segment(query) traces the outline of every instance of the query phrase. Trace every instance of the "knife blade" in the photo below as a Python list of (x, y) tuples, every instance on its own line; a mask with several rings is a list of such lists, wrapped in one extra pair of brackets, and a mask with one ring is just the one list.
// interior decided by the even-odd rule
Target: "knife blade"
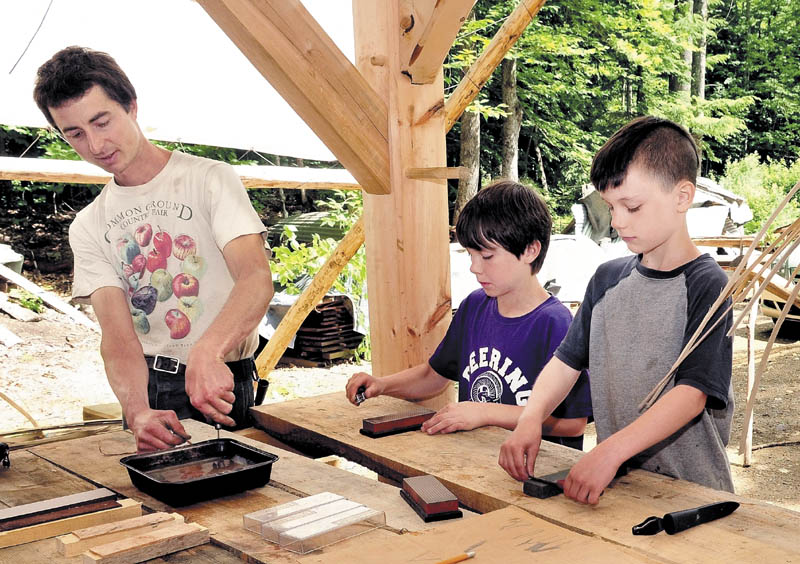
[(639, 524), (632, 527), (632, 535), (653, 535), (663, 530), (670, 535), (677, 533), (701, 524), (716, 520), (731, 514), (739, 507), (739, 503), (731, 501), (725, 501), (665, 514), (661, 519), (655, 516), (649, 517)]

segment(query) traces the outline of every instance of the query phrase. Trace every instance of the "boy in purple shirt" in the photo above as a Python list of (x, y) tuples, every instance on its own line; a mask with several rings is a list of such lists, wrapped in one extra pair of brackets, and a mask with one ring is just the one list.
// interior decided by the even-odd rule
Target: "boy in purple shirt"
[[(423, 425), (423, 430), (429, 434), (468, 430), (489, 424), (513, 430), (531, 393), (532, 384), (565, 335), (572, 319), (569, 310), (542, 287), (536, 276), (544, 261), (549, 243), (551, 219), (545, 203), (534, 191), (515, 182), (499, 181), (481, 190), (463, 209), (456, 224), (456, 239), (470, 252), (471, 268), (482, 288), (471, 293), (460, 305), (446, 335), (429, 361), (382, 378), (363, 373), (353, 374), (346, 386), (346, 396), (353, 404), (358, 390), (363, 386), (366, 399), (384, 394), (408, 400), (425, 399), (441, 393), (451, 380), (458, 382), (459, 402), (445, 407)], [(569, 394), (548, 419), (544, 435), (549, 440), (581, 449), (585, 425), (592, 413), (588, 377), (583, 372)]]

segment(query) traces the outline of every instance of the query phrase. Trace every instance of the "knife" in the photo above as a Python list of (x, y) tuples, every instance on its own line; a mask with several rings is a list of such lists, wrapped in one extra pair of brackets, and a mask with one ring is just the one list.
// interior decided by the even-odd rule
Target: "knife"
[(680, 532), (698, 525), (712, 521), (731, 514), (739, 507), (739, 503), (731, 501), (713, 503), (695, 508), (668, 513), (661, 518), (653, 516), (649, 517), (639, 524), (632, 527), (632, 535), (653, 535), (663, 530), (670, 535)]

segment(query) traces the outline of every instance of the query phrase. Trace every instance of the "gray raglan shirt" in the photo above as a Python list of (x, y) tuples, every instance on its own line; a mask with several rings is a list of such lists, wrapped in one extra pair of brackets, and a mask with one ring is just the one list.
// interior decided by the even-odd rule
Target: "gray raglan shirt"
[[(588, 285), (585, 298), (564, 340), (554, 355), (575, 370), (589, 369), (592, 400), (598, 443), (626, 426), (639, 417), (638, 405), (668, 372), (727, 282), (726, 275), (709, 255), (705, 254), (670, 272), (653, 270), (643, 266), (637, 256), (615, 259), (600, 266)], [(706, 407), (699, 416), (671, 436), (634, 457), (633, 463), (648, 470), (698, 483), (718, 490), (733, 491), (733, 483), (725, 448), (728, 442), (734, 405), (731, 383), (732, 357), (732, 339), (725, 335), (732, 323), (731, 312), (682, 363), (665, 393), (677, 383), (697, 388), (707, 395)]]

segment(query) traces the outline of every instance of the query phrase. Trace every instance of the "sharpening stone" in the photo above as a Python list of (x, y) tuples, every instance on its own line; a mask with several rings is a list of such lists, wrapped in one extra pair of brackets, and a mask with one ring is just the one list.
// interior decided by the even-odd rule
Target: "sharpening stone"
[(382, 416), (363, 419), (361, 433), (367, 436), (374, 438), (420, 429), (423, 423), (434, 415), (435, 411), (420, 406), (411, 408), (402, 412)]
[(540, 477), (531, 477), (524, 481), (523, 492), (527, 495), (540, 499), (545, 499), (559, 494), (563, 492), (563, 488), (558, 485), (557, 481), (565, 479), (569, 472), (569, 468), (555, 473)]
[(435, 521), (453, 518), (462, 517), (462, 513), (458, 508), (458, 498), (444, 486), (436, 477), (429, 475), (404, 478), (400, 494), (425, 522)]

